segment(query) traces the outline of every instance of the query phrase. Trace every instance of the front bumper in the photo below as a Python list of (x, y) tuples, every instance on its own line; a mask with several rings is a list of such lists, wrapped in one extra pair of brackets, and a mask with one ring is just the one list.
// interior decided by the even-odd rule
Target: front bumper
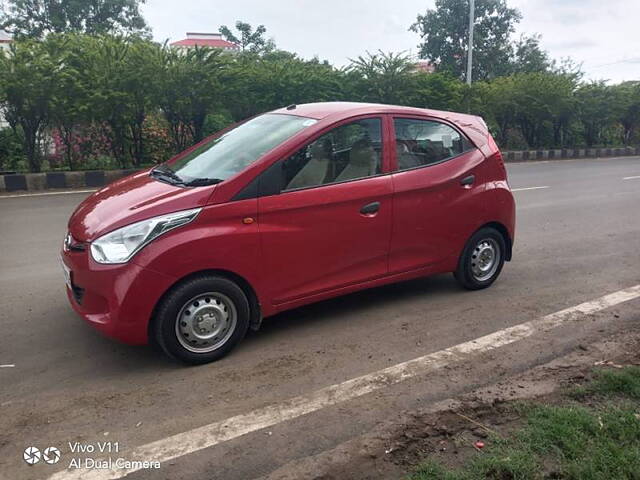
[(128, 344), (139, 345), (148, 344), (148, 324), (156, 304), (161, 297), (176, 280), (171, 277), (131, 263), (112, 265), (99, 264), (92, 259), (88, 249), (84, 251), (69, 251), (62, 249), (61, 260), (69, 271), (69, 277), (66, 288), (68, 297), (72, 307), (86, 322), (107, 336), (111, 337)]

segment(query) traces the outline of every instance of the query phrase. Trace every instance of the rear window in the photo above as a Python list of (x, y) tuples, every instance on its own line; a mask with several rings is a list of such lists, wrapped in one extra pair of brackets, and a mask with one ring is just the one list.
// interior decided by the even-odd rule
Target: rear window
[(436, 121), (402, 118), (395, 118), (394, 123), (396, 138), (396, 153), (399, 171), (438, 163), (474, 148), (466, 137), (450, 126)]

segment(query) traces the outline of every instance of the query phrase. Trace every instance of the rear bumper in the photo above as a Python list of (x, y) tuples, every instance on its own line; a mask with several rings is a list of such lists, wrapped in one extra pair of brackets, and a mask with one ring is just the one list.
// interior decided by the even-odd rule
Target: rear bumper
[(61, 260), (69, 270), (71, 285), (67, 285), (66, 290), (71, 306), (87, 323), (107, 336), (128, 344), (139, 345), (148, 344), (148, 324), (156, 304), (161, 297), (175, 281), (172, 277), (141, 267), (133, 263), (117, 265), (100, 265), (92, 259), (88, 251), (61, 251)]

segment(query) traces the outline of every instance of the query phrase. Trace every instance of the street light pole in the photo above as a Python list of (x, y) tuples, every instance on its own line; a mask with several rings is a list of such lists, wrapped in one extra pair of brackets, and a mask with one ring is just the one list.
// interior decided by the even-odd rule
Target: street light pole
[(468, 55), (467, 61), (467, 65), (466, 80), (468, 85), (471, 85), (472, 81), (472, 68), (473, 46), (474, 27), (475, 7), (475, 0), (470, 0), (469, 23)]

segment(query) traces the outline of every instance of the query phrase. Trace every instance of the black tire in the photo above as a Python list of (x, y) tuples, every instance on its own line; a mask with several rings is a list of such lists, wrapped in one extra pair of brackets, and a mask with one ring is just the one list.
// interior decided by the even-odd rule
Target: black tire
[[(248, 299), (243, 291), (238, 285), (226, 278), (215, 276), (200, 276), (188, 280), (175, 286), (161, 301), (152, 320), (150, 331), (150, 340), (167, 355), (172, 358), (191, 364), (204, 364), (220, 359), (231, 351), (245, 337), (250, 321), (250, 309)], [(223, 308), (226, 313), (226, 302), (233, 302), (229, 309), (235, 314), (235, 323), (224, 331), (223, 343), (218, 346), (214, 345), (202, 347), (195, 346), (190, 348), (216, 348), (210, 351), (192, 351), (185, 346), (187, 334), (183, 336), (181, 341), (179, 331), (181, 327), (177, 325), (179, 315), (188, 314), (192, 299), (202, 296), (207, 297), (210, 292), (223, 299)], [(214, 299), (219, 304), (220, 300)]]
[[(504, 238), (500, 232), (490, 227), (485, 227), (474, 233), (468, 241), (460, 257), (457, 268), (453, 275), (457, 281), (463, 288), (471, 290), (477, 290), (489, 287), (498, 277), (503, 267), (506, 253), (506, 246)], [(477, 255), (488, 249), (494, 249), (498, 251), (499, 256), (494, 269), (493, 265), (484, 276), (474, 273), (474, 268), (476, 267)]]

